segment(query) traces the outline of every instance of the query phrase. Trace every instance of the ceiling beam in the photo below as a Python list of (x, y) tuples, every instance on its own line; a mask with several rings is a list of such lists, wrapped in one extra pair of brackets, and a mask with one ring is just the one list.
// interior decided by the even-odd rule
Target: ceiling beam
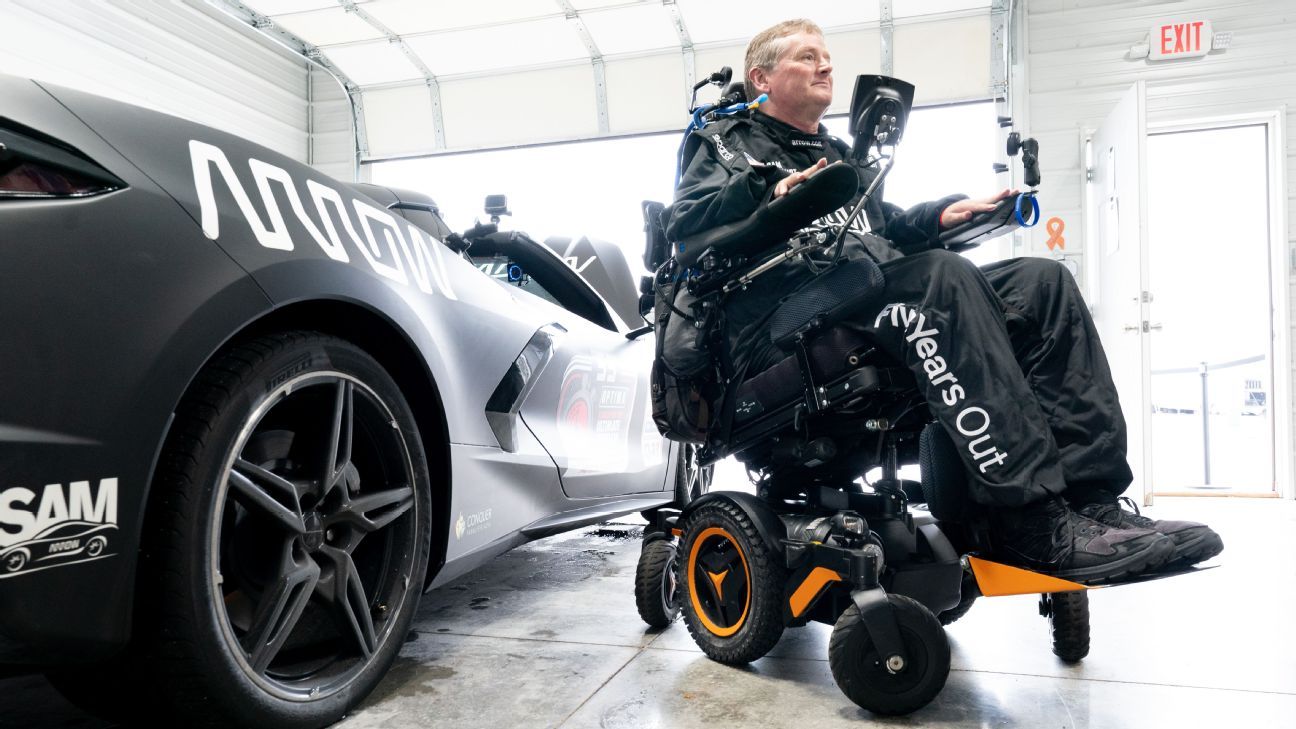
[(554, 0), (563, 10), (565, 19), (572, 24), (588, 51), (593, 69), (599, 134), (606, 134), (610, 132), (610, 123), (607, 92), (605, 61), (592, 36), (577, 11), (568, 0)]
[(674, 0), (662, 0), (663, 5), (670, 16), (680, 42), (684, 73), (684, 110), (688, 112), (693, 98), (693, 87), (696, 82), (696, 60), (695, 49), (680, 10)]
[(423, 82), (428, 88), (433, 115), (434, 139), (434, 149), (442, 149), (446, 148), (445, 130), (440, 91), (440, 85), (436, 76), (426, 64), (408, 45), (401, 36), (395, 33), (379, 20), (375, 18), (352, 0), (338, 0), (340, 6), (347, 12), (353, 14), (383, 34), (390, 43), (396, 46), (402, 53), (419, 71), (423, 77)]
[(277, 25), (270, 17), (260, 14), (237, 0), (204, 0), (207, 4), (239, 22), (248, 25), (265, 37), (288, 50), (305, 58), (330, 74), (343, 88), (350, 106), (353, 126), (354, 153), (353, 174), (358, 181), (360, 173), (360, 160), (368, 155), (367, 131), (365, 126), (362, 101), (359, 86), (337, 67), (314, 45)]

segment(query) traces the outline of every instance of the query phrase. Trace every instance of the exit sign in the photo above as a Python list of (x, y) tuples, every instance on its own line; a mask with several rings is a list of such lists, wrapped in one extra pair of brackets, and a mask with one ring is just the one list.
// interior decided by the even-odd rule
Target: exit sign
[(1163, 60), (1204, 56), (1212, 49), (1213, 31), (1209, 20), (1188, 20), (1187, 21), (1161, 22), (1154, 25), (1149, 36), (1149, 60)]

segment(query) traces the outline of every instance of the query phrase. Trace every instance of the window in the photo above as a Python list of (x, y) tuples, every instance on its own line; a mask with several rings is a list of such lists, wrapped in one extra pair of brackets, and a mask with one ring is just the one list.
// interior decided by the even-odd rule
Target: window
[(438, 216), (435, 208), (412, 204), (401, 203), (391, 207), (408, 221), (439, 240), (444, 238), (449, 231), (446, 225)]
[(551, 293), (529, 273), (519, 265), (506, 256), (498, 255), (494, 256), (471, 257), (474, 265), (481, 271), (502, 285), (514, 286), (562, 308), (568, 308)]
[[(370, 172), (374, 183), (424, 192), (437, 200), (442, 216), (451, 229), (462, 231), (481, 217), (486, 194), (507, 193), (513, 217), (502, 222), (501, 227), (523, 230), (539, 241), (553, 235), (576, 236), (582, 234), (616, 243), (623, 248), (637, 275), (641, 273), (644, 236), (640, 205), (643, 200), (671, 201), (673, 194), (675, 159), (681, 134), (670, 133), (372, 163)], [(914, 110), (886, 187), (886, 201), (905, 206), (960, 191), (977, 198), (997, 192), (1007, 181), (994, 175), (991, 164), (1003, 158), (993, 102), (984, 102)], [(979, 264), (1007, 256), (1009, 237), (1000, 238), (968, 254)], [(825, 119), (829, 131), (849, 141), (845, 116)]]

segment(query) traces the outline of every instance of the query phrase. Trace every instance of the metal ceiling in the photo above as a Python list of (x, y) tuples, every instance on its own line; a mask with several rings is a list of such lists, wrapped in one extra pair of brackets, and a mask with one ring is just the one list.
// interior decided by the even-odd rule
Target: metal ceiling
[[(820, 23), (838, 60), (839, 75), (897, 70), (907, 78), (928, 77), (919, 87), (920, 101), (953, 101), (992, 96), (991, 14), (1007, 0), (800, 0), (794, 6), (780, 0), (477, 0), (205, 0), (326, 66), (348, 89), (357, 123), (357, 151), (361, 160), (454, 150), (656, 131), (679, 126), (694, 81), (723, 65), (741, 66), (743, 46), (754, 33), (795, 13)], [(506, 125), (482, 115), (513, 112), (526, 122)], [(365, 106), (384, 114), (365, 113)]]

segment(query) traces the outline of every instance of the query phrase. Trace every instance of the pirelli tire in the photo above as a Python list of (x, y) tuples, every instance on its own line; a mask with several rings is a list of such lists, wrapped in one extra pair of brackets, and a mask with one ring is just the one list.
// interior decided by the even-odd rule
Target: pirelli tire
[(698, 646), (713, 660), (730, 665), (742, 665), (761, 658), (777, 643), (784, 629), (782, 599), (789, 575), (778, 554), (770, 553), (751, 518), (731, 500), (718, 499), (705, 504), (689, 514), (682, 528), (680, 563), (681, 608), (687, 628)]
[(374, 358), (348, 341), (316, 333), (292, 332), (261, 337), (229, 348), (203, 370), (179, 406), (151, 492), (142, 554), (136, 652), (148, 675), (148, 700), (177, 725), (208, 727), (244, 726), (307, 729), (334, 723), (366, 696), (386, 673), (410, 631), (428, 561), (431, 524), (430, 473), (412, 411), (392, 378)]
[(643, 544), (636, 570), (635, 590), (636, 606), (641, 619), (652, 628), (663, 629), (667, 627), (680, 615), (680, 590), (678, 584), (678, 546), (672, 539), (656, 539)]

